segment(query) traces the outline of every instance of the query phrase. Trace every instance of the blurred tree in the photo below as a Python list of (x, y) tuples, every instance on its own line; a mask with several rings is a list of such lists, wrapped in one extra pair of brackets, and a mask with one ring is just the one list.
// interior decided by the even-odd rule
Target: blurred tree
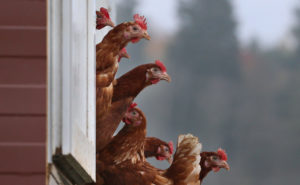
[(227, 0), (192, 0), (190, 1), (180, 1), (178, 12), (181, 21), (180, 28), (173, 41), (169, 49), (169, 60), (173, 65), (171, 70), (174, 74), (174, 84), (172, 104), (172, 116), (170, 119), (174, 129), (184, 131), (188, 128), (195, 127), (194, 131), (207, 146), (216, 147), (214, 141), (232, 151), (234, 147), (234, 138), (233, 129), (236, 122), (234, 113), (238, 103), (238, 94), (240, 75), (238, 42), (236, 36), (236, 23), (234, 19), (231, 1)]
[[(287, 61), (289, 62), (285, 62), (289, 64), (287, 68), (288, 71), (290, 76), (288, 83), (285, 90), (278, 95), (278, 103), (282, 108), (280, 112), (278, 111), (283, 118), (289, 122), (293, 124), (294, 127), (298, 129), (299, 132), (300, 128), (300, 125), (298, 124), (300, 119), (300, 114), (296, 112), (300, 109), (300, 100), (299, 96), (300, 92), (300, 80), (299, 82), (300, 74), (300, 0), (298, 4), (298, 5), (294, 12), (295, 20), (296, 20), (293, 29), (292, 29), (296, 44), (296, 47), (291, 58), (289, 55), (289, 58), (283, 61)], [(298, 148), (298, 152), (300, 152), (300, 145)]]
[(250, 40), (249, 45), (248, 43), (247, 50), (248, 50), (252, 53), (256, 55), (259, 55), (259, 53), (261, 50), (261, 45), (260, 40), (256, 37), (252, 37)]
[(132, 20), (134, 8), (136, 7), (137, 1), (135, 0), (125, 0), (127, 1), (122, 1), (118, 3), (117, 10), (117, 20), (118, 24), (124, 22)]
[[(293, 160), (294, 156), (299, 155), (300, 151), (300, 144), (299, 135), (300, 127), (299, 123), (300, 117), (299, 111), (300, 107), (300, 100), (299, 96), (300, 92), (300, 63), (300, 5), (295, 12), (297, 23), (293, 29), (295, 40), (297, 44), (295, 51), (292, 51), (279, 45), (275, 45), (267, 49), (259, 46), (259, 40), (252, 42), (244, 49), (251, 57), (243, 60), (248, 61), (243, 65), (251, 63), (251, 68), (246, 69), (244, 74), (242, 87), (240, 92), (242, 96), (238, 114), (239, 118), (239, 123), (236, 128), (241, 135), (237, 137), (240, 141), (238, 148), (247, 147), (245, 151), (240, 150), (239, 153), (244, 159), (239, 162), (240, 167), (247, 166), (245, 171), (251, 184), (258, 184), (263, 181), (266, 184), (282, 184), (290, 182), (294, 182), (297, 177), (293, 172), (298, 170), (299, 162)], [(280, 160), (274, 163), (274, 159), (278, 159), (282, 156), (287, 156), (284, 160)], [(268, 170), (261, 168), (257, 168), (258, 164), (261, 166), (267, 166)], [(271, 153), (272, 157), (264, 154)], [(274, 138), (279, 139), (274, 142)], [(279, 151), (277, 146), (281, 146)], [(280, 174), (279, 176), (273, 174)], [(251, 163), (250, 161), (256, 161)]]
[(236, 26), (233, 16), (231, 3), (227, 0), (194, 0), (186, 2), (181, 1), (178, 12), (181, 20), (180, 30), (176, 36), (174, 43), (177, 43), (171, 47), (170, 52), (172, 59), (179, 63), (183, 64), (191, 70), (200, 75), (222, 75), (227, 78), (236, 78), (238, 75), (238, 46), (235, 32)]
[(297, 9), (296, 7), (295, 14), (296, 22), (296, 26), (295, 24), (293, 31), (296, 42), (295, 59), (296, 64), (297, 62), (297, 66), (300, 66), (299, 63), (300, 65), (300, 59), (299, 61), (300, 57), (300, 4)]

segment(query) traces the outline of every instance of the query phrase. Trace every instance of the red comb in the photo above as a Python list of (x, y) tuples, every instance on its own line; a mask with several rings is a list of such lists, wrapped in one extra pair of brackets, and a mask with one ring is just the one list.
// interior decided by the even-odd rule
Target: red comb
[(140, 16), (139, 14), (135, 14), (133, 17), (136, 23), (138, 23), (140, 27), (144, 30), (147, 30), (147, 26), (146, 19), (144, 16)]
[(166, 72), (167, 71), (165, 66), (160, 60), (156, 60), (155, 63), (158, 67), (159, 66), (162, 71), (162, 72)]
[(110, 17), (107, 9), (102, 7), (101, 6), (100, 11), (101, 13), (105, 15), (106, 18), (110, 19)]
[(137, 103), (132, 103), (129, 108), (132, 109), (136, 107), (137, 105)]
[(222, 160), (228, 161), (227, 160), (227, 155), (225, 151), (223, 149), (219, 148), (217, 152), (221, 159)]
[(172, 154), (174, 149), (173, 144), (173, 142), (171, 141), (169, 141), (168, 144), (170, 150), (170, 154)]

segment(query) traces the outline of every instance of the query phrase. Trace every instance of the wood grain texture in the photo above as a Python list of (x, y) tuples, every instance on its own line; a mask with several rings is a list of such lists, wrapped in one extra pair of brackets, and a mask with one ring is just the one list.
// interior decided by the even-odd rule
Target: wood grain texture
[(3, 84), (13, 84), (15, 85), (20, 84), (24, 85), (39, 84), (45, 84), (46, 82), (46, 61), (45, 63), (46, 57), (38, 58), (31, 57), (27, 58), (20, 58), (12, 57), (14, 58), (6, 57), (0, 57), (0, 85)]
[(0, 114), (45, 114), (46, 110), (46, 92), (45, 87), (37, 88), (15, 87), (17, 88), (11, 87), (6, 88), (8, 87), (1, 88), (1, 85), (0, 88)]
[(41, 185), (45, 184), (45, 167), (46, 163), (45, 159), (46, 115), (46, 34), (46, 0), (1, 0), (0, 5), (0, 102), (0, 185)]
[(0, 25), (29, 25), (42, 26), (46, 26), (46, 0), (39, 1), (35, 0), (6, 0), (5, 2), (1, 3), (0, 10)]
[(1, 143), (7, 143), (11, 142), (18, 143), (30, 142), (31, 143), (36, 142), (40, 143), (45, 142), (46, 123), (46, 117), (44, 116), (33, 117), (19, 116), (0, 116), (0, 139)]
[(29, 174), (41, 173), (45, 172), (45, 143), (34, 143), (36, 144), (30, 143), (20, 143), (16, 144), (10, 143), (4, 143), (0, 144), (0, 156), (1, 162), (0, 169), (0, 173), (7, 174), (12, 174), (16, 173), (16, 174), (20, 173)]
[(41, 185), (45, 184), (45, 175), (43, 174), (25, 175), (7, 174), (0, 174), (0, 179), (1, 185)]
[(1, 25), (0, 27), (0, 56), (46, 56), (46, 29), (45, 27), (39, 28), (30, 28), (32, 29), (19, 27), (15, 28), (1, 28)]

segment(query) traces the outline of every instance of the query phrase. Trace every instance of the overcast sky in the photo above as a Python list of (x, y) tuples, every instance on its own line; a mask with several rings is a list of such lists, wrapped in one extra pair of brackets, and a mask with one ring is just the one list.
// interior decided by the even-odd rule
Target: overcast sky
[[(288, 34), (288, 29), (292, 26), (294, 21), (293, 12), (296, 5), (300, 4), (300, 0), (232, 0), (234, 4), (235, 9), (234, 13), (239, 24), (238, 29), (238, 36), (243, 43), (253, 37), (258, 37), (264, 45), (269, 46), (276, 43)], [(174, 32), (178, 26), (176, 11), (177, 5), (177, 0), (139, 0), (138, 12), (145, 15), (151, 24), (158, 26), (163, 30), (167, 32)]]

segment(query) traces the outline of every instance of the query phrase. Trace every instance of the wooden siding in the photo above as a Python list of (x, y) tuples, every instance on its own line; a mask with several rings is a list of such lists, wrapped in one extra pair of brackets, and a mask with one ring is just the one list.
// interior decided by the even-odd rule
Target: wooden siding
[(46, 0), (2, 0), (0, 4), (0, 109), (0, 184), (6, 185), (41, 185), (45, 184), (45, 167), (46, 161), (45, 157), (46, 119)]

